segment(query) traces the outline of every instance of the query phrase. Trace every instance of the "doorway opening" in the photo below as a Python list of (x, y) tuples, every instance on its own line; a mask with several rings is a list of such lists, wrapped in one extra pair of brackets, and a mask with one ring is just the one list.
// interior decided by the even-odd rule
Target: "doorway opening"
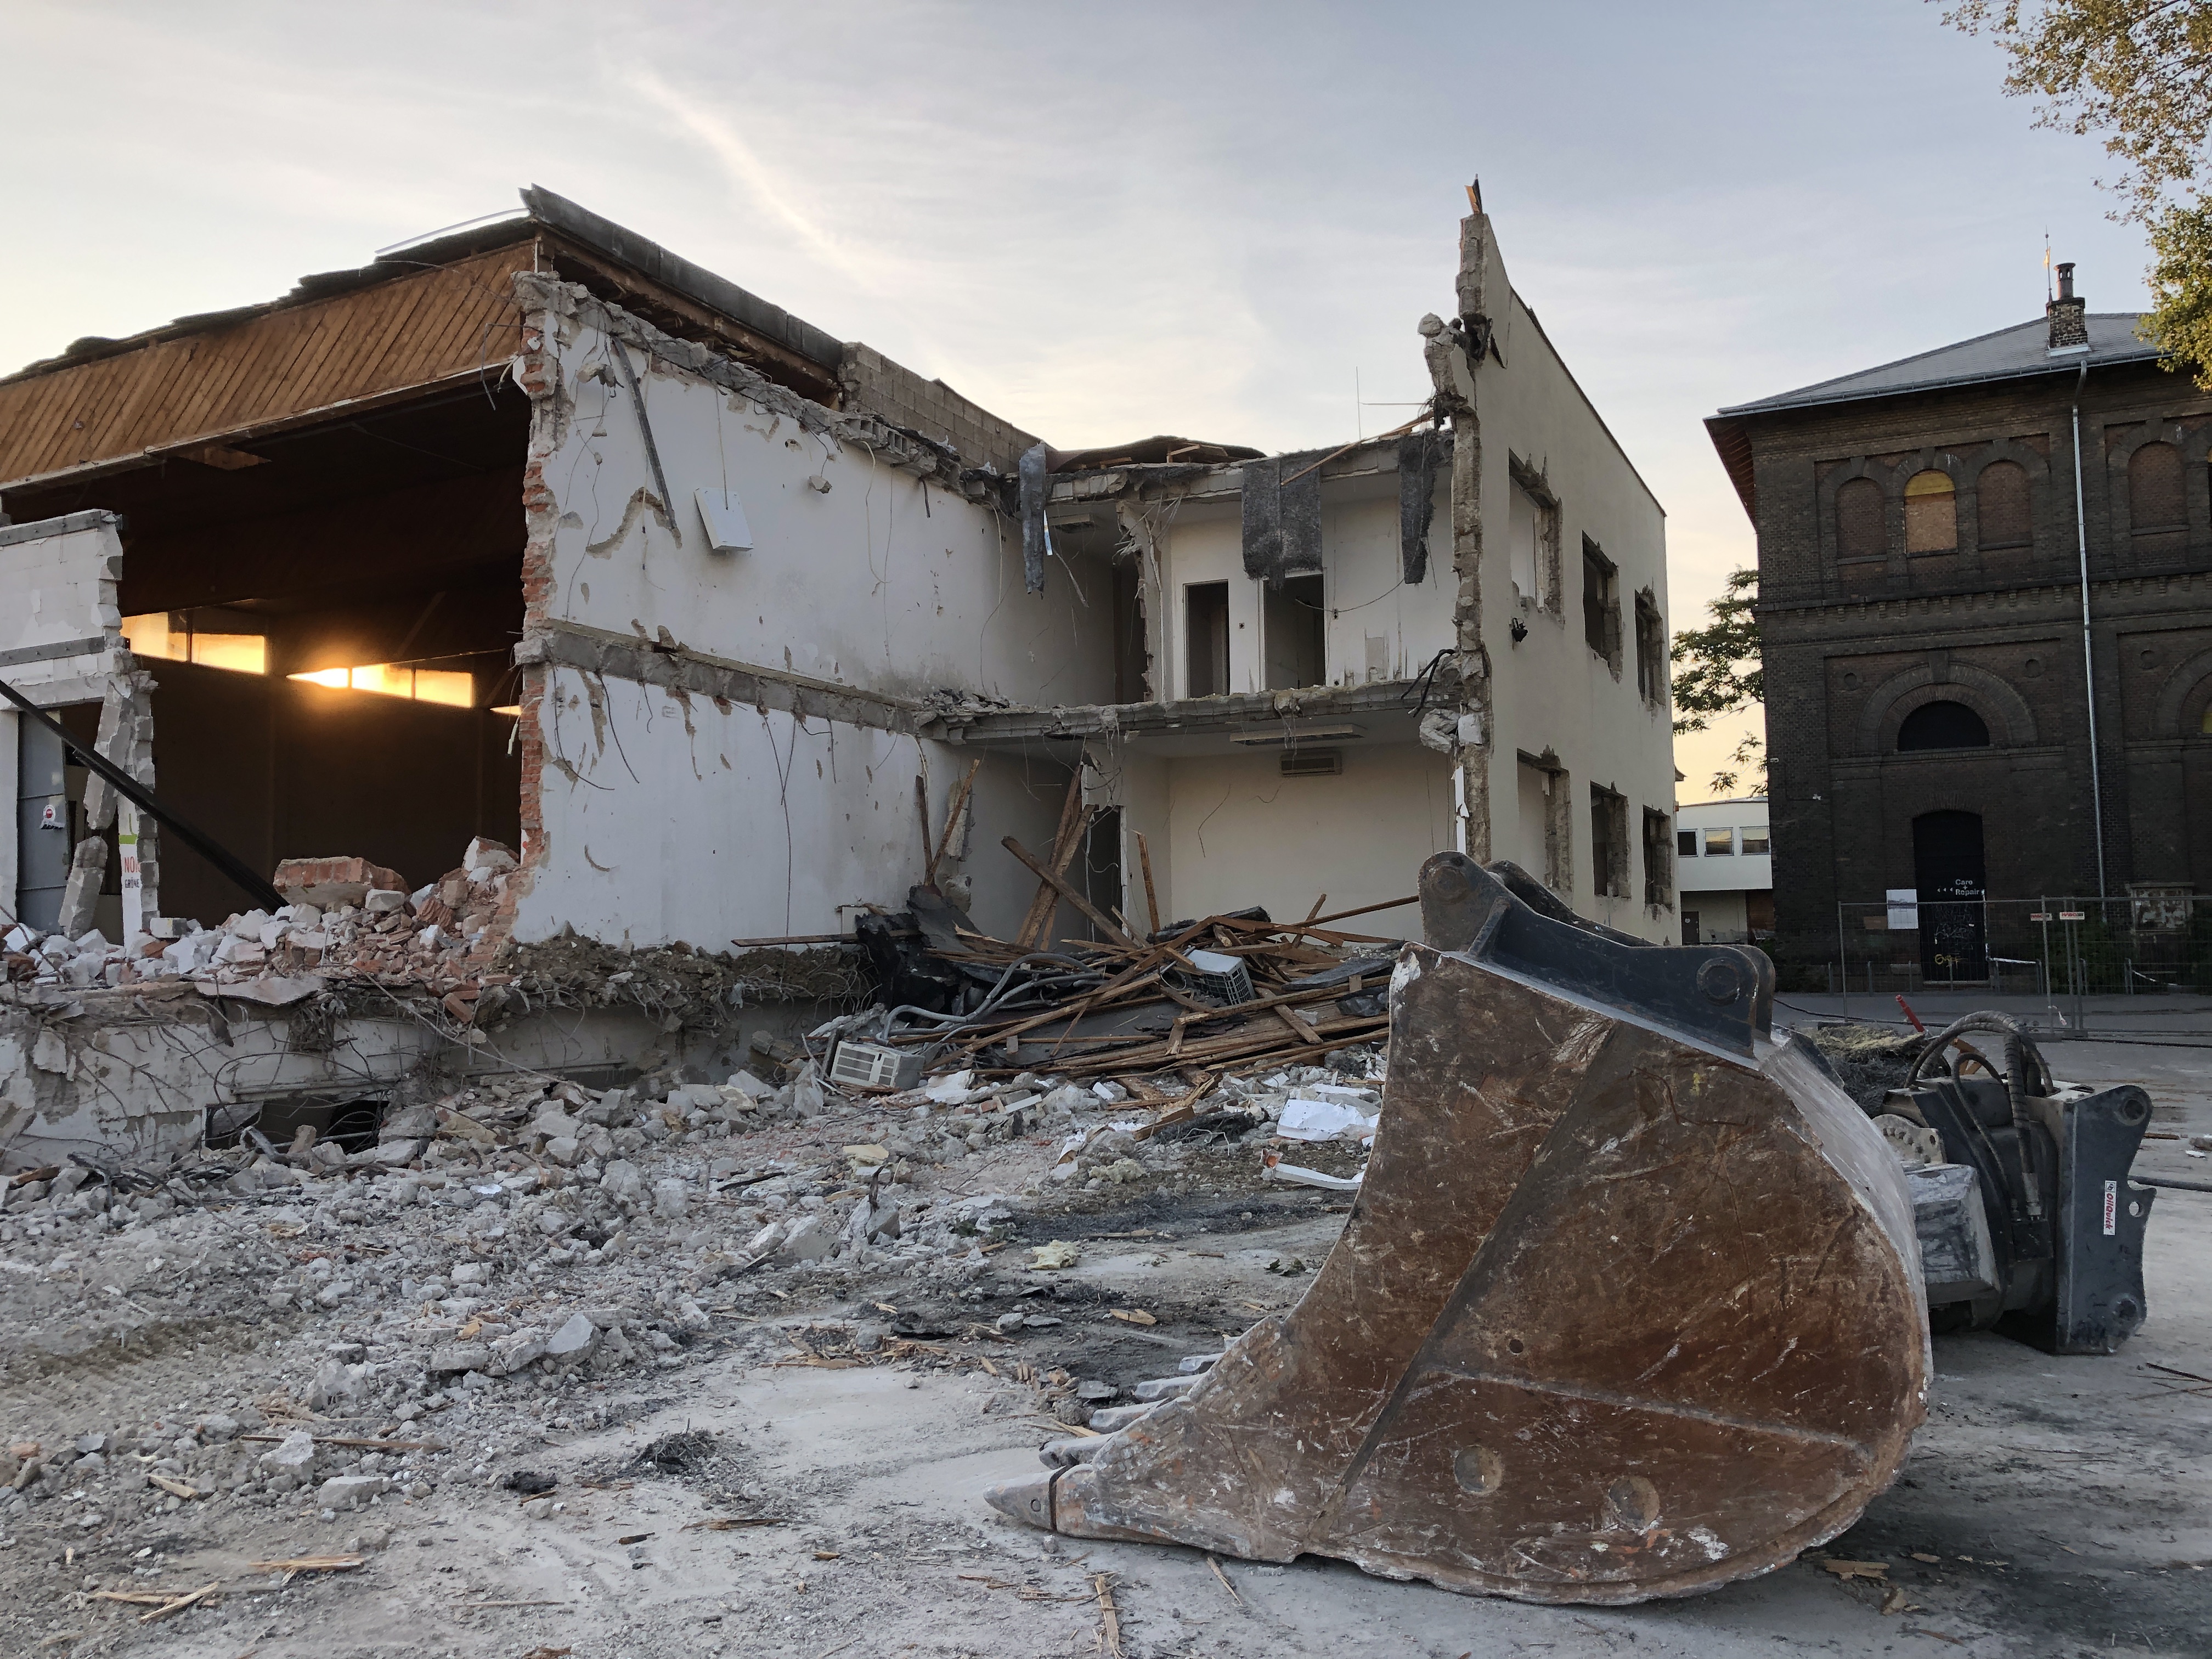
[(1263, 588), (1263, 635), (1266, 659), (1266, 689), (1290, 690), (1326, 684), (1326, 617), (1321, 574), (1285, 577), (1279, 588), (1269, 586)]
[(1191, 697), (1224, 696), (1230, 691), (1229, 608), (1228, 583), (1221, 582), (1188, 585), (1185, 589), (1187, 662), (1185, 696)]
[(1981, 814), (1948, 809), (1923, 814), (1913, 819), (1914, 860), (1923, 976), (1929, 981), (1984, 981), (1988, 976), (1985, 903), (1986, 893), (1984, 829)]

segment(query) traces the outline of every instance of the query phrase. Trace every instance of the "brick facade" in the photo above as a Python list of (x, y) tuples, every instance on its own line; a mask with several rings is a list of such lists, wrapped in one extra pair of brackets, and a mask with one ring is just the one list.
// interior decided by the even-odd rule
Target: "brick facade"
[(892, 425), (911, 428), (930, 440), (951, 444), (969, 465), (987, 463), (1011, 477), (1021, 453), (1038, 441), (957, 393), (939, 380), (925, 380), (863, 343), (848, 344), (839, 374), (845, 408), (873, 415)]
[[(1913, 819), (1931, 811), (1963, 810), (1981, 815), (1990, 897), (2095, 893), (2098, 872), (2084, 674), (2071, 414), (2081, 362), (2054, 355), (2048, 368), (2006, 379), (1785, 408), (1736, 410), (1713, 422), (1714, 434), (1746, 495), (1757, 527), (1778, 928), (1784, 940), (1834, 937), (1838, 902), (1879, 901), (1887, 889), (1916, 886)], [(2141, 361), (2092, 365), (2079, 392), (2106, 885), (2117, 896), (2131, 882), (2181, 882), (2212, 892), (2212, 402), (2183, 377)], [(1989, 747), (1899, 752), (1899, 729), (1915, 709), (1936, 701), (1966, 704), (1989, 729)], [(1905, 483), (1929, 471), (1949, 478), (1957, 529), (1952, 550), (1908, 553)], [(2176, 453), (2137, 453), (2160, 441)]]

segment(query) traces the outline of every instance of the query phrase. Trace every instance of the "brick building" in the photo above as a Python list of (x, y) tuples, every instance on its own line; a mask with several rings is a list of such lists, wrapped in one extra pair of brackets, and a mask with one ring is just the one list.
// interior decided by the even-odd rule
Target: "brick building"
[[(1838, 908), (1913, 889), (1923, 906), (1919, 945), (1934, 978), (1978, 977), (1980, 898), (2190, 890), (2212, 879), (2212, 399), (2160, 365), (2129, 313), (2088, 314), (2063, 264), (2060, 293), (2041, 319), (1860, 373), (1719, 411), (1707, 427), (1757, 530), (1778, 928), (1784, 953), (1814, 957), (1837, 936)], [(1928, 904), (1958, 902), (1962, 936), (1945, 940)]]

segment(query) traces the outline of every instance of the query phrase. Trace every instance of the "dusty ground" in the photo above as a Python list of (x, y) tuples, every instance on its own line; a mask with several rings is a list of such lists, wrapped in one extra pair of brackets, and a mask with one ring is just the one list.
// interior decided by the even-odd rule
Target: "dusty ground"
[[(1054, 1155), (1045, 1133), (913, 1168), (902, 1243), (848, 1260), (718, 1273), (759, 1219), (758, 1187), (712, 1191), (709, 1157), (755, 1169), (787, 1163), (793, 1203), (851, 1197), (838, 1149), (884, 1133), (884, 1116), (835, 1109), (823, 1118), (690, 1147), (681, 1135), (640, 1157), (647, 1184), (689, 1168), (696, 1200), (681, 1217), (636, 1214), (603, 1243), (532, 1237), (528, 1199), (449, 1206), (442, 1190), (394, 1200), (396, 1177), (335, 1176), (110, 1232), (93, 1226), (0, 1245), (0, 1430), (53, 1452), (88, 1433), (115, 1436), (97, 1470), (74, 1464), (0, 1502), (0, 1652), (310, 1659), (362, 1656), (927, 1655), (1026, 1656), (1097, 1652), (1103, 1574), (1127, 1654), (1736, 1655), (1802, 1650), (1911, 1655), (2201, 1655), (2212, 1649), (2212, 1391), (2182, 1392), (2212, 1373), (2212, 1195), (2161, 1194), (2149, 1237), (2150, 1322), (2118, 1357), (2057, 1360), (1996, 1336), (1938, 1340), (1936, 1399), (1905, 1477), (1829, 1554), (1886, 1563), (1910, 1606), (1885, 1617), (1878, 1586), (1840, 1580), (1813, 1561), (1687, 1601), (1603, 1612), (1533, 1607), (1382, 1582), (1328, 1562), (1255, 1567), (1173, 1548), (1060, 1540), (1003, 1522), (978, 1498), (985, 1485), (1036, 1468), (1034, 1448), (1056, 1435), (1054, 1376), (1128, 1385), (1293, 1302), (1343, 1221), (1340, 1197), (1261, 1184), (1255, 1144), (1176, 1145), (1128, 1184), (1020, 1196)], [(278, 1437), (319, 1399), (318, 1435), (423, 1442), (441, 1449), (374, 1453), (388, 1490), (362, 1508), (326, 1510), (314, 1486), (276, 1492), (255, 1473)], [(465, 1382), (423, 1364), (467, 1325), (542, 1329), (580, 1308), (607, 1328), (588, 1364)], [(2212, 1133), (2203, 1055), (2081, 1044), (2051, 1053), (2062, 1075), (2148, 1080), (2162, 1131)], [(152, 1623), (94, 1589), (187, 1592), (216, 1583), (221, 1597)], [(1027, 1244), (1074, 1240), (1081, 1257), (1064, 1273), (1026, 1272)], [(2155, 1141), (2142, 1170), (2203, 1178), (2185, 1141)], [(252, 1563), (352, 1553), (359, 1570), (283, 1576)], [(148, 1470), (215, 1495), (173, 1499), (143, 1481)], [(313, 1479), (350, 1472), (327, 1443)], [(454, 1283), (455, 1268), (482, 1262), (485, 1285)], [(543, 1495), (513, 1489), (516, 1475), (552, 1479)], [(1334, 1147), (1295, 1156), (1333, 1169)]]

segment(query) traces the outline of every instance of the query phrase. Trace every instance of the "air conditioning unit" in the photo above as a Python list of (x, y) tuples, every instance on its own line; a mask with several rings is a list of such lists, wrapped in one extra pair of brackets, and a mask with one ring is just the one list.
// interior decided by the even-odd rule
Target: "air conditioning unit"
[(1194, 950), (1183, 953), (1196, 972), (1176, 971), (1170, 976), (1192, 996), (1217, 1006), (1237, 1006), (1254, 1000), (1255, 994), (1248, 968), (1242, 958), (1218, 952)]
[(836, 1085), (907, 1090), (920, 1081), (923, 1057), (918, 1051), (901, 1049), (889, 1045), (848, 1039), (839, 1042), (833, 1055), (829, 1080)]
[(1340, 775), (1343, 769), (1341, 750), (1287, 750), (1280, 756), (1280, 775), (1289, 777)]

